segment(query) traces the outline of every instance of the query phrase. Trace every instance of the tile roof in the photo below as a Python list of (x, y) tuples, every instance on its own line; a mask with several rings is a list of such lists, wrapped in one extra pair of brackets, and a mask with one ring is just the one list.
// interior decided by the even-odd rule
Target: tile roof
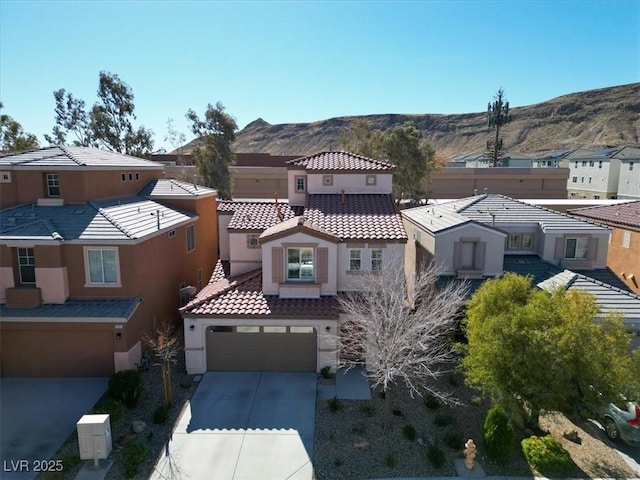
[(331, 241), (339, 242), (341, 238), (328, 231), (321, 228), (317, 225), (307, 220), (307, 218), (303, 216), (298, 216), (284, 221), (270, 227), (263, 232), (260, 236), (260, 241), (270, 240), (275, 237), (279, 237), (283, 235), (288, 235), (295, 232), (302, 232), (323, 237)]
[[(292, 207), (286, 202), (279, 201), (277, 208), (274, 201), (264, 202), (254, 202), (222, 201), (218, 203), (218, 212), (223, 214), (228, 213), (232, 213), (232, 218), (228, 226), (228, 230), (239, 230), (262, 231), (279, 223), (282, 221), (290, 219), (301, 213), (302, 207)], [(281, 215), (281, 219), (278, 215), (278, 207)]]
[(605, 227), (562, 213), (534, 205), (499, 194), (486, 194), (465, 198), (440, 204), (420, 206), (403, 211), (403, 215), (416, 220), (424, 220), (421, 224), (426, 230), (431, 230), (431, 223), (424, 223), (428, 219), (439, 217), (438, 221), (434, 221), (434, 231), (442, 230), (463, 222), (462, 217), (497, 228), (502, 228), (506, 230), (509, 225), (516, 224), (537, 224), (544, 232), (552, 230), (561, 230), (573, 233), (584, 231), (608, 231)]
[(27, 167), (53, 167), (62, 168), (71, 167), (75, 168), (90, 167), (104, 168), (108, 167), (128, 169), (163, 169), (162, 164), (123, 154), (101, 150), (96, 148), (69, 146), (56, 146), (30, 151), (10, 154), (0, 155), (0, 166)]
[(0, 238), (5, 239), (37, 238), (61, 240), (118, 240), (139, 239), (158, 231), (158, 218), (161, 230), (172, 227), (195, 218), (194, 214), (183, 212), (140, 197), (125, 198), (90, 202), (86, 204), (53, 206), (23, 205), (2, 210), (0, 217)]
[(383, 194), (345, 194), (343, 203), (341, 195), (331, 194), (310, 194), (308, 198), (308, 204), (305, 210), (304, 215), (308, 221), (322, 229), (332, 233), (344, 240), (354, 239), (363, 240), (394, 240), (407, 241), (407, 235), (399, 213), (397, 213), (392, 196)]
[(271, 318), (294, 317), (333, 318), (338, 319), (338, 302), (335, 297), (329, 296), (312, 299), (295, 298), (291, 299), (282, 299), (276, 296), (264, 295), (262, 291), (262, 270), (260, 269), (233, 277), (220, 279), (210, 283), (200, 291), (192, 301), (181, 309), (183, 315), (201, 315), (235, 317), (262, 317)]
[(620, 203), (613, 205), (594, 206), (569, 210), (570, 214), (613, 225), (626, 226), (640, 228), (640, 201), (632, 201), (624, 203)]
[(150, 181), (137, 195), (151, 198), (158, 197), (195, 197), (216, 194), (217, 190), (203, 186), (171, 179), (160, 179)]
[(307, 170), (332, 171), (338, 170), (343, 171), (347, 170), (352, 171), (385, 171), (392, 172), (395, 168), (392, 164), (385, 162), (371, 159), (358, 155), (342, 151), (325, 151), (290, 161), (286, 164), (291, 167), (302, 167)]
[(577, 289), (593, 295), (601, 313), (606, 315), (607, 313), (616, 311), (622, 314), (626, 323), (637, 321), (637, 326), (640, 331), (640, 296), (628, 291), (623, 290), (581, 274), (569, 270), (565, 270), (537, 284), (538, 287), (547, 291), (551, 291), (560, 287), (568, 290)]
[(131, 317), (142, 299), (138, 297), (132, 298), (110, 299), (69, 299), (63, 304), (43, 304), (34, 308), (14, 308), (8, 307), (4, 304), (0, 304), (0, 318), (4, 321), (11, 319), (40, 318), (52, 318), (78, 320), (80, 322), (100, 321), (105, 318), (114, 321), (126, 321)]

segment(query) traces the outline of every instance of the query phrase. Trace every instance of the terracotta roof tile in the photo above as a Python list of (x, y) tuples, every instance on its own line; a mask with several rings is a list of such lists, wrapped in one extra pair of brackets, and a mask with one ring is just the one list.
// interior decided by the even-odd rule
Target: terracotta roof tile
[(210, 283), (198, 293), (196, 297), (186, 306), (181, 309), (182, 313), (186, 315), (237, 316), (279, 317), (326, 317), (338, 319), (338, 300), (332, 296), (321, 297), (316, 299), (304, 299), (300, 298), (282, 299), (276, 296), (267, 296), (262, 293), (262, 270), (258, 269), (235, 277), (220, 279)]
[(329, 194), (313, 194), (308, 197), (308, 206), (305, 210), (304, 216), (312, 223), (344, 239), (379, 240), (407, 240), (407, 235), (400, 216), (397, 212), (391, 195), (377, 194), (345, 194), (343, 203), (341, 195)]
[[(288, 203), (279, 201), (276, 205), (275, 201), (273, 202), (219, 202), (218, 209), (219, 212), (232, 212), (233, 216), (228, 226), (228, 230), (264, 230), (283, 221), (287, 220), (296, 216), (296, 212), (300, 212), (301, 208), (290, 207)], [(280, 213), (280, 218), (278, 215), (278, 210)]]
[(298, 216), (277, 224), (265, 230), (260, 236), (261, 240), (269, 239), (275, 237), (281, 236), (281, 234), (289, 234), (298, 231), (319, 235), (335, 242), (339, 242), (340, 238), (336, 235), (322, 228), (306, 219), (304, 216)]
[(569, 210), (569, 213), (581, 217), (587, 218), (609, 224), (640, 228), (640, 201), (631, 201), (631, 202), (612, 205), (594, 206)]
[(370, 159), (362, 156), (342, 151), (326, 151), (287, 162), (288, 166), (299, 167), (303, 167), (307, 170), (331, 170), (384, 171), (392, 171), (395, 167), (391, 164), (377, 160)]

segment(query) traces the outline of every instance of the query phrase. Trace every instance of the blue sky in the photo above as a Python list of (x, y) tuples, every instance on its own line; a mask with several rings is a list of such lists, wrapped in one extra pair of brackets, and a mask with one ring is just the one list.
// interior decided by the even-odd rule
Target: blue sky
[(40, 138), (54, 127), (54, 90), (64, 88), (91, 105), (95, 102), (100, 70), (116, 73), (134, 90), (137, 122), (155, 131), (155, 148), (166, 146), (167, 118), (174, 118), (176, 128), (192, 138), (184, 115), (190, 107), (202, 115), (208, 103), (222, 102), (241, 128), (260, 117), (272, 124), (315, 121), (337, 116), (382, 113), (465, 113), (482, 111), (501, 86), (512, 106), (530, 105), (570, 93), (640, 81), (640, 0), (572, 1), (311, 1), (112, 1), (0, 0), (0, 99), (6, 107), (2, 110)]

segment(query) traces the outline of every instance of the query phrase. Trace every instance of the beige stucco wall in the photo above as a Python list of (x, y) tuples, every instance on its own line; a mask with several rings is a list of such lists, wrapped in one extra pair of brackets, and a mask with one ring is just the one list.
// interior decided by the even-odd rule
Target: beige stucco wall
[[(346, 242), (338, 245), (337, 279), (338, 283), (337, 285), (338, 291), (344, 291), (357, 290), (359, 287), (360, 279), (362, 274), (370, 271), (371, 259), (371, 248), (383, 248), (383, 263), (397, 260), (404, 263), (405, 245), (404, 243), (358, 242)], [(350, 245), (356, 248), (362, 248), (362, 273), (358, 272), (349, 272), (350, 263), (349, 254)]]
[(307, 189), (305, 192), (296, 192), (295, 181), (296, 177), (304, 177), (307, 183), (307, 175), (305, 170), (292, 169), (287, 171), (287, 184), (289, 204), (293, 206), (304, 206), (306, 202), (306, 197), (308, 189), (308, 184)]
[(245, 319), (215, 318), (194, 318), (186, 317), (184, 321), (185, 355), (186, 369), (188, 374), (201, 374), (206, 372), (206, 329), (211, 326), (234, 326), (238, 325), (255, 326), (310, 326), (314, 328), (317, 335), (317, 371), (326, 366), (330, 366), (333, 371), (337, 366), (337, 344), (335, 335), (338, 324), (337, 320), (325, 319), (298, 319), (294, 320), (288, 319), (259, 318)]
[[(544, 236), (542, 245), (544, 249), (539, 254), (543, 259), (560, 266), (570, 269), (578, 269), (605, 268), (607, 264), (607, 257), (610, 232), (603, 232), (600, 230), (594, 231), (582, 230), (573, 232), (564, 230), (566, 231), (555, 231), (547, 232)], [(597, 251), (594, 260), (567, 260), (555, 258), (555, 247), (557, 238), (574, 238), (584, 236), (598, 238)]]
[(226, 261), (230, 260), (230, 252), (229, 233), (227, 228), (231, 220), (233, 215), (229, 214), (218, 214), (218, 232), (219, 242), (220, 260)]
[(35, 267), (36, 287), (41, 289), (43, 303), (63, 304), (69, 298), (69, 284), (68, 280), (67, 267), (45, 268), (41, 268)]
[(114, 352), (114, 361), (115, 373), (123, 370), (128, 370), (137, 368), (137, 364), (139, 363), (142, 356), (141, 342), (139, 341), (133, 345), (133, 346), (129, 351), (123, 352)]
[[(236, 232), (229, 232), (227, 240), (229, 244), (230, 256), (230, 275), (236, 275), (260, 268), (262, 264), (262, 253), (261, 248), (248, 248), (247, 237), (250, 233), (244, 232), (240, 233)], [(253, 233), (253, 235), (259, 235), (259, 233)]]
[[(321, 284), (320, 295), (335, 295), (337, 292), (337, 277), (336, 273), (337, 263), (337, 244), (308, 234), (298, 232), (291, 235), (266, 242), (262, 244), (263, 289), (263, 292), (267, 295), (279, 295), (279, 284), (272, 282), (272, 247), (303, 246), (326, 247), (328, 250), (328, 282), (325, 284)], [(283, 255), (283, 260), (286, 261), (286, 251)], [(317, 275), (317, 265), (315, 272)], [(317, 258), (318, 257), (314, 257), (314, 262)]]
[[(378, 193), (389, 194), (392, 192), (392, 175), (380, 173), (373, 174), (357, 173), (359, 174), (337, 173), (333, 174), (321, 173), (307, 174), (307, 192), (313, 194), (318, 194), (341, 193), (342, 189), (345, 193), (354, 194)], [(375, 185), (367, 185), (367, 175), (375, 175)], [(332, 177), (332, 185), (325, 185), (324, 181), (325, 177)]]

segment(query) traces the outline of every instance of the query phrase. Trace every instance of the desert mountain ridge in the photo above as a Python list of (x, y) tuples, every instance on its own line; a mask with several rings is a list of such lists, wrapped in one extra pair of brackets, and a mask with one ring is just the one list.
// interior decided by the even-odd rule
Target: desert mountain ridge
[[(526, 154), (543, 151), (566, 150), (581, 147), (640, 145), (640, 83), (624, 85), (592, 90), (564, 95), (538, 104), (510, 109), (511, 121), (500, 129), (506, 151)], [(340, 149), (340, 132), (348, 128), (352, 120), (361, 119), (370, 122), (373, 128), (382, 130), (410, 121), (414, 123), (434, 149), (446, 155), (475, 153), (485, 151), (487, 142), (492, 136), (486, 125), (486, 112), (462, 114), (381, 114), (337, 117), (310, 123), (293, 123), (272, 125), (260, 118), (250, 123), (238, 133), (232, 149), (238, 153), (269, 153), (273, 155), (308, 155), (319, 151)], [(187, 152), (198, 143), (197, 139), (184, 146)]]

